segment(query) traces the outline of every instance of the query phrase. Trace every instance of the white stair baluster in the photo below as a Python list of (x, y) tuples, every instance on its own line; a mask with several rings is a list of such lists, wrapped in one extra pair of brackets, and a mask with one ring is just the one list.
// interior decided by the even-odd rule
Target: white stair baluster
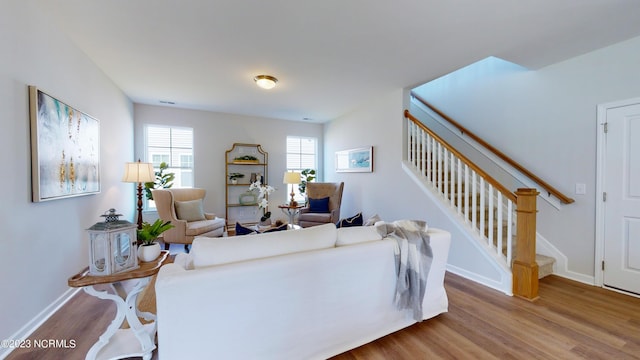
[(498, 191), (497, 196), (498, 207), (497, 209), (498, 213), (497, 226), (497, 251), (499, 255), (504, 256), (503, 253), (503, 215), (504, 209), (502, 197), (502, 193)]
[(513, 218), (512, 219), (513, 213), (513, 203), (511, 200), (507, 200), (507, 253), (506, 255), (507, 259), (507, 263), (510, 267), (512, 262), (513, 239), (513, 226), (512, 222)]
[(485, 183), (484, 178), (480, 177), (480, 203), (479, 208), (480, 212), (479, 229), (480, 235), (481, 237), (485, 237), (485, 215), (486, 211), (485, 202)]
[(494, 207), (494, 202), (493, 187), (490, 183), (489, 186), (489, 192), (488, 196), (489, 202), (489, 210), (490, 208), (489, 215), (488, 234), (487, 238), (488, 242), (489, 245), (493, 247), (493, 237), (494, 231), (493, 227), (494, 221), (494, 212), (495, 214)]

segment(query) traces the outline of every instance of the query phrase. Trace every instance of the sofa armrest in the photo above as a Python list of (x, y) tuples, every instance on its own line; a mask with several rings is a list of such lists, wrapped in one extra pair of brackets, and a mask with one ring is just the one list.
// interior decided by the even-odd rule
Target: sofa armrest
[(159, 271), (158, 276), (160, 278), (169, 278), (176, 275), (183, 276), (180, 274), (186, 273), (187, 269), (183, 268), (183, 267), (176, 263), (170, 263), (162, 266)]
[(448, 298), (443, 284), (448, 262), (448, 258), (451, 242), (451, 234), (447, 231), (436, 228), (429, 228), (427, 232), (433, 255), (433, 259), (427, 280), (427, 290), (425, 293), (423, 301), (423, 318), (428, 319), (442, 312), (441, 309), (448, 309)]
[(173, 263), (187, 270), (189, 270), (193, 269), (193, 260), (191, 255), (186, 253), (180, 253), (176, 255), (176, 256)]
[(340, 210), (339, 208), (331, 211), (331, 222), (334, 223), (334, 224), (339, 222), (340, 220)]
[(164, 232), (163, 235), (164, 240), (168, 243), (172, 243), (181, 238), (181, 234), (185, 234), (187, 226), (187, 221), (178, 219), (171, 219), (171, 223), (174, 227)]

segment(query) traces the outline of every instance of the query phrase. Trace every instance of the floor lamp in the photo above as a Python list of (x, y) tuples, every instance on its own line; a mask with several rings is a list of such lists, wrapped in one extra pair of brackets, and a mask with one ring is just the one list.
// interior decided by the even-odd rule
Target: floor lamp
[(136, 162), (129, 162), (125, 164), (125, 172), (122, 181), (129, 183), (138, 183), (137, 190), (137, 208), (138, 214), (137, 223), (138, 229), (142, 229), (142, 209), (143, 205), (142, 198), (142, 183), (151, 182), (155, 182), (155, 172), (151, 163), (143, 163), (139, 160)]

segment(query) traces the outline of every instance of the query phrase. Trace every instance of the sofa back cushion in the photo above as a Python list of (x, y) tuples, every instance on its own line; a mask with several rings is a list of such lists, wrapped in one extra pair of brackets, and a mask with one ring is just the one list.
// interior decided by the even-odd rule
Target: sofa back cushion
[(364, 242), (382, 240), (382, 236), (378, 232), (375, 227), (371, 226), (363, 227), (365, 226), (360, 226), (356, 227), (346, 227), (337, 229), (337, 237), (336, 246), (352, 245)]
[(281, 231), (244, 236), (216, 238), (198, 238), (194, 239), (190, 254), (193, 260), (193, 267), (198, 268), (229, 263), (275, 256), (299, 252), (329, 248), (334, 247), (336, 243), (337, 230), (334, 224), (326, 224), (297, 230)]

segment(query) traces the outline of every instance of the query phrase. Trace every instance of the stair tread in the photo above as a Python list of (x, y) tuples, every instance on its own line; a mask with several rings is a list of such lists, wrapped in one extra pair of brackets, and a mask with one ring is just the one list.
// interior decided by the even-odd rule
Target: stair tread
[(556, 260), (552, 257), (547, 256), (540, 254), (536, 254), (536, 262), (538, 265), (538, 278), (540, 279), (552, 274), (553, 274), (553, 268)]
[(541, 266), (548, 264), (552, 264), (556, 262), (555, 258), (539, 254), (536, 254), (536, 263), (540, 266)]

